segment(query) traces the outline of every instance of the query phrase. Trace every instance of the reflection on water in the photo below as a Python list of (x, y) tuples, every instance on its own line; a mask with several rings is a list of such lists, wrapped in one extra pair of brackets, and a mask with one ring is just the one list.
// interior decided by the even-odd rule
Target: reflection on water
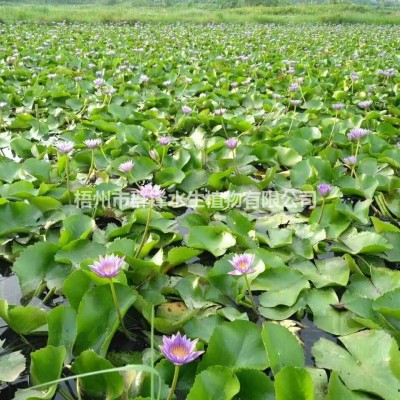
[(301, 321), (301, 324), (305, 327), (300, 330), (299, 335), (303, 343), (303, 347), (304, 349), (306, 366), (314, 367), (314, 361), (312, 357), (311, 351), (312, 347), (320, 338), (324, 338), (333, 342), (337, 344), (337, 340), (335, 336), (316, 327), (307, 314)]

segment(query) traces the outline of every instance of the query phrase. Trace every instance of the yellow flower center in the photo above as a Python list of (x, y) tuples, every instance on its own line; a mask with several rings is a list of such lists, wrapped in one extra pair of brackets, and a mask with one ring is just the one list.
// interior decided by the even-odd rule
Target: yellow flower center
[(112, 273), (114, 270), (114, 266), (110, 263), (111, 264), (106, 264), (103, 268), (104, 272), (107, 273)]
[(238, 264), (238, 268), (242, 271), (246, 270), (247, 266), (247, 263), (245, 262), (241, 262)]
[(183, 358), (187, 356), (188, 354), (188, 352), (186, 348), (182, 346), (172, 346), (171, 350), (170, 351), (171, 354), (176, 357)]

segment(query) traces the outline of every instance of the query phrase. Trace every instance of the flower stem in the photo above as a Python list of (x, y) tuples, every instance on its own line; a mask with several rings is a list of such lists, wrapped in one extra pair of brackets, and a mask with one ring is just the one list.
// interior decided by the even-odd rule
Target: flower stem
[(87, 177), (85, 181), (85, 185), (87, 184), (94, 169), (94, 151), (92, 148), (91, 153), (91, 161)]
[(223, 119), (223, 117), (221, 117), (221, 124), (226, 137), (228, 140), (228, 136), (225, 126)]
[(293, 125), (296, 115), (296, 107), (295, 105), (294, 110), (292, 116), (291, 121), (288, 132), (288, 134), (291, 132)]
[(361, 139), (357, 140), (357, 143), (355, 153), (354, 155), (357, 160), (357, 158), (360, 146), (360, 140)]
[(163, 147), (162, 157), (160, 163), (160, 165), (161, 167), (164, 160), (166, 153), (166, 146)]
[(232, 155), (235, 171), (236, 176), (240, 177), (240, 173), (236, 159), (236, 149), (232, 149)]
[(101, 147), (100, 146), (100, 150), (104, 158), (107, 162), (108, 164), (109, 162), (109, 161), (107, 157), (104, 152), (103, 148)]
[[(154, 305), (152, 305), (151, 312), (151, 333), (150, 337), (151, 353), (151, 367), (154, 368)], [(152, 371), (151, 376), (151, 399), (153, 400), (154, 398), (154, 374)]]
[(336, 117), (332, 127), (332, 129), (330, 133), (329, 141), (328, 142), (328, 146), (331, 146), (332, 142), (333, 135), (336, 123), (336, 120), (338, 116), (338, 111), (336, 111), (336, 116), (334, 117)]
[(253, 296), (251, 290), (250, 284), (248, 279), (247, 274), (244, 274), (244, 276), (247, 288), (252, 306), (254, 312), (257, 313), (257, 311)]
[(317, 223), (320, 224), (323, 214), (325, 202), (325, 200), (323, 197), (322, 200), (321, 212), (319, 216), (318, 221)]
[(72, 201), (70, 189), (69, 174), (69, 159), (67, 154), (66, 159), (66, 164), (65, 168), (66, 174), (66, 181), (68, 196), (69, 201), (69, 205), (72, 205)]
[(167, 400), (172, 400), (176, 387), (178, 379), (179, 373), (179, 366), (177, 365), (175, 365), (174, 375), (172, 384)]
[(80, 380), (78, 377), (76, 380), (76, 389), (78, 400), (82, 400), (80, 388)]
[(111, 278), (110, 281), (110, 286), (113, 299), (114, 303), (117, 313), (121, 326), (121, 327), (128, 339), (133, 339), (133, 337), (130, 333), (125, 326), (121, 312), (119, 304), (114, 285), (114, 284)]
[(147, 233), (148, 231), (151, 218), (152, 206), (152, 201), (149, 206), (149, 210), (146, 223), (145, 229), (138, 249), (135, 255), (135, 258), (138, 258), (145, 242), (146, 240)]

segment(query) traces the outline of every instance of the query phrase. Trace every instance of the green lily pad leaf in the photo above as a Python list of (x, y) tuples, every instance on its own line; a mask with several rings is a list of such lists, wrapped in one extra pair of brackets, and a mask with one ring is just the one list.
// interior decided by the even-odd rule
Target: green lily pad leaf
[(298, 271), (287, 268), (280, 267), (278, 268), (270, 268), (263, 272), (258, 278), (265, 280), (265, 288), (266, 292), (262, 293), (259, 297), (260, 305), (264, 307), (274, 307), (279, 305), (292, 306), (296, 301), (301, 291), (310, 287), (309, 282)]
[(62, 203), (56, 199), (55, 199), (51, 197), (40, 196), (36, 196), (34, 197), (30, 197), (29, 199), (29, 203), (33, 205), (42, 212), (44, 213), (48, 211), (60, 209), (62, 207)]
[(83, 107), (83, 102), (76, 98), (69, 98), (71, 99), (67, 99), (65, 103), (74, 111), (78, 111), (79, 110)]
[(260, 306), (258, 309), (261, 315), (266, 318), (272, 320), (284, 320), (290, 317), (296, 313), (300, 310), (305, 309), (306, 305), (306, 296), (303, 291), (299, 296), (297, 300), (294, 305), (290, 306), (279, 306), (268, 308)]
[[(61, 347), (48, 346), (46, 347), (31, 353), (31, 363), (30, 372), (33, 384), (37, 385), (56, 380), (60, 378), (62, 370), (65, 353), (65, 349)], [(25, 400), (48, 399), (53, 398), (57, 388), (57, 384), (54, 384), (49, 387), (48, 386), (37, 390), (31, 389), (22, 389), (18, 390), (13, 400)]]
[(101, 131), (106, 132), (113, 133), (117, 133), (119, 129), (118, 125), (115, 123), (111, 122), (107, 122), (103, 120), (96, 120), (92, 122), (90, 121), (84, 121), (85, 125), (93, 126), (94, 127)]
[(399, 262), (400, 260), (400, 246), (398, 246), (398, 243), (400, 243), (400, 232), (385, 232), (381, 234), (388, 242), (392, 247), (392, 249), (390, 250), (385, 251), (384, 255), (381, 257), (386, 259), (391, 262)]
[(3, 160), (0, 160), (0, 180), (5, 182), (10, 183), (19, 178), (19, 176), (21, 169), (21, 165), (18, 163), (14, 161), (5, 159), (1, 159)]
[(369, 208), (372, 202), (371, 198), (366, 200), (357, 202), (353, 208), (349, 203), (341, 202), (336, 203), (336, 210), (342, 214), (343, 214), (358, 222), (366, 225), (369, 221)]
[(392, 290), (400, 287), (400, 271), (396, 270), (391, 270), (387, 268), (379, 267), (371, 267), (371, 278), (374, 287), (378, 289), (379, 293), (385, 293)]
[(396, 341), (387, 333), (383, 331), (367, 330), (339, 338), (345, 347), (343, 348), (330, 341), (322, 338), (312, 347), (312, 353), (318, 367), (331, 370), (336, 371), (343, 382), (351, 390), (359, 390), (377, 395), (384, 399), (396, 399), (399, 397), (400, 383), (399, 364), (400, 366), (400, 355)]
[(232, 400), (237, 393), (238, 395), (240, 388), (240, 384), (238, 379), (231, 369), (218, 365), (211, 367), (197, 375), (194, 383), (187, 397), (187, 400), (213, 400), (217, 399), (224, 400)]
[(396, 217), (400, 218), (400, 201), (399, 196), (396, 195), (396, 193), (391, 194), (393, 195), (388, 195), (384, 196), (385, 200), (385, 203), (388, 208)]
[(303, 185), (310, 179), (313, 174), (314, 171), (311, 165), (310, 166), (310, 162), (307, 158), (307, 160), (303, 160), (296, 164), (292, 169), (290, 175), (290, 180), (292, 181), (293, 187), (298, 188), (299, 188)]
[(372, 398), (366, 394), (353, 391), (349, 390), (343, 383), (340, 379), (338, 374), (335, 370), (331, 374), (328, 387), (328, 392), (326, 400), (335, 400), (339, 399), (354, 400), (371, 400)]
[[(167, 218), (162, 214), (152, 209), (151, 214), (150, 227), (155, 230), (157, 230), (163, 233), (168, 233), (173, 231), (172, 227), (173, 221)], [(148, 217), (149, 209), (147, 208), (139, 208), (134, 211), (135, 218), (137, 223), (145, 225)]]
[(224, 188), (227, 179), (235, 170), (234, 166), (224, 171), (220, 172), (216, 172), (214, 173), (209, 177), (208, 184), (210, 187), (216, 190), (221, 190)]
[(8, 305), (7, 299), (0, 299), (0, 316), (7, 324), (11, 329), (18, 333), (23, 335), (27, 335), (31, 333), (37, 329), (47, 324), (46, 317), (47, 312), (37, 307), (29, 306), (22, 306)]
[(175, 247), (168, 252), (167, 260), (170, 265), (173, 266), (179, 265), (195, 257), (202, 252), (201, 250), (189, 248), (190, 247)]
[(181, 279), (179, 281), (174, 287), (179, 293), (182, 299), (185, 303), (190, 309), (201, 308), (205, 306), (209, 305), (209, 303), (206, 299), (204, 292), (204, 287), (201, 278), (191, 275), (193, 276), (188, 276)]
[[(134, 263), (130, 264), (135, 266), (135, 269), (126, 271), (126, 275), (130, 277), (134, 283), (138, 283), (143, 282), (150, 274), (157, 273), (157, 274), (161, 271), (160, 265), (153, 262), (144, 260), (134, 259)], [(129, 261), (129, 258), (126, 260)]]
[[(5, 193), (3, 193), (4, 197), (10, 198), (13, 199), (13, 198), (20, 199), (27, 199), (38, 194), (39, 190), (34, 188), (34, 186), (31, 182), (22, 180), (22, 181), (15, 182), (9, 185)], [(5, 190), (6, 186), (4, 186)]]
[(12, 123), (9, 127), (11, 129), (27, 129), (31, 128), (31, 126), (30, 122), (35, 120), (35, 119), (32, 115), (28, 114), (20, 114), (14, 119)]
[[(104, 357), (112, 338), (120, 323), (117, 314), (109, 285), (102, 285), (91, 289), (84, 295), (79, 305), (77, 320), (77, 335), (75, 349), (78, 354), (87, 349), (92, 349)], [(114, 283), (115, 288), (122, 316), (123, 316), (136, 299), (136, 295), (135, 291), (126, 286), (118, 283)]]
[(321, 207), (316, 207), (312, 213), (309, 220), (309, 224), (316, 224), (319, 220), (319, 225), (325, 229), (327, 234), (327, 237), (332, 238), (336, 238), (339, 236), (347, 229), (352, 220), (345, 215), (339, 213), (336, 209), (335, 203), (330, 204), (326, 204), (323, 210), (322, 217), (320, 221)]
[(327, 375), (325, 370), (316, 368), (306, 368), (307, 372), (310, 374), (312, 382), (313, 382), (314, 390), (314, 399), (317, 400), (325, 400), (327, 390), (328, 380)]
[(177, 189), (181, 190), (187, 193), (189, 193), (206, 185), (209, 179), (209, 175), (207, 171), (195, 169), (195, 170), (188, 171), (185, 175), (185, 177), (179, 185), (177, 185)]
[[(85, 377), (80, 379), (82, 389), (87, 396), (96, 398), (117, 399), (122, 395), (124, 388), (123, 377), (117, 372), (104, 372), (106, 373)], [(89, 373), (96, 371), (105, 371), (114, 368), (113, 364), (111, 362), (95, 353), (93, 350), (86, 350), (79, 355), (75, 360), (72, 366), (72, 371), (75, 375)]]
[(400, 288), (387, 292), (373, 301), (372, 305), (372, 309), (382, 314), (395, 329), (400, 329)]
[[(391, 311), (396, 313), (395, 310), (399, 310), (400, 312), (400, 288), (398, 288), (391, 291), (389, 291), (374, 300), (372, 309), (390, 313)], [(400, 313), (399, 315), (396, 316), (400, 316)]]
[(267, 323), (263, 324), (262, 337), (265, 346), (272, 371), (276, 375), (284, 366), (290, 366), (303, 368), (305, 364), (305, 359), (302, 347), (296, 338), (288, 329), (277, 323)]
[(236, 238), (238, 245), (242, 246), (245, 248), (256, 248), (257, 246), (255, 239), (255, 228), (254, 223), (249, 220), (246, 216), (237, 210), (231, 210), (226, 216), (226, 221), (227, 225)]
[(290, 366), (284, 366), (275, 376), (275, 382), (276, 400), (314, 400), (314, 389), (312, 379), (307, 369)]
[(161, 186), (163, 187), (167, 187), (176, 184), (180, 183), (184, 180), (185, 176), (184, 172), (177, 168), (171, 167), (167, 168), (164, 168), (159, 172), (155, 174), (155, 182)]
[(294, 136), (299, 137), (305, 139), (309, 141), (314, 141), (321, 138), (321, 131), (316, 127), (303, 127), (299, 129), (297, 129), (293, 132)]
[(208, 349), (199, 365), (199, 370), (203, 370), (213, 365), (223, 365), (233, 369), (248, 368), (263, 370), (269, 366), (268, 358), (261, 336), (261, 331), (258, 326), (248, 321), (236, 320), (236, 321), (224, 323), (215, 329), (210, 339)]
[(236, 241), (232, 234), (227, 231), (223, 227), (215, 226), (214, 227), (208, 226), (196, 226), (190, 228), (190, 232), (187, 241), (187, 245), (196, 249), (201, 249), (206, 250), (213, 254), (216, 257), (223, 255), (227, 249), (235, 245)]
[(347, 262), (341, 257), (330, 257), (332, 258), (318, 259), (313, 262), (306, 260), (292, 263), (291, 267), (302, 273), (305, 277), (313, 283), (316, 288), (320, 288), (328, 286), (334, 286), (336, 285), (345, 286), (349, 279), (350, 270)]
[(149, 158), (147, 157), (140, 157), (136, 159), (135, 160), (135, 164), (133, 169), (132, 172), (133, 181), (135, 182), (143, 180), (148, 179), (151, 177), (151, 173), (157, 169), (158, 165)]
[(12, 382), (16, 380), (19, 376), (26, 368), (26, 360), (23, 354), (19, 351), (14, 351), (16, 352), (11, 352), (0, 356), (0, 382)]
[(27, 233), (32, 231), (32, 229), (38, 225), (38, 221), (42, 214), (39, 209), (31, 205), (21, 202), (8, 202), (0, 205), (0, 236), (7, 235), (13, 233)]
[(84, 295), (89, 289), (92, 281), (90, 277), (83, 270), (79, 269), (73, 271), (66, 279), (63, 286), (63, 291), (70, 305), (76, 310), (78, 310), (79, 305)]
[(371, 217), (371, 220), (377, 233), (392, 232), (400, 233), (400, 228), (397, 227), (393, 225), (388, 222), (385, 222), (375, 217)]
[(223, 307), (217, 311), (217, 315), (223, 316), (226, 320), (230, 321), (243, 320), (248, 321), (249, 319), (248, 314), (245, 312), (241, 312), (235, 308), (233, 307)]
[(124, 238), (117, 238), (107, 246), (107, 252), (110, 253), (114, 253), (118, 255), (123, 256), (125, 255), (133, 260), (133, 256), (128, 256), (135, 254), (135, 250), (137, 249), (138, 245), (139, 244), (130, 239)]
[(58, 262), (69, 264), (74, 264), (78, 265), (82, 262), (89, 259), (96, 258), (100, 255), (104, 254), (106, 250), (104, 245), (86, 240), (77, 240), (70, 243), (64, 246), (57, 252), (54, 259)]
[(10, 144), (10, 148), (20, 157), (24, 159), (27, 159), (32, 157), (32, 142), (29, 140), (22, 138), (15, 138)]
[[(198, 309), (189, 310), (183, 302), (171, 302), (169, 303), (161, 304), (158, 308), (153, 322), (156, 330), (162, 333), (170, 335), (181, 329), (184, 324), (192, 318), (199, 314), (200, 310)], [(142, 313), (149, 323), (152, 319), (152, 303), (146, 301), (142, 296), (138, 295), (135, 304), (135, 308)]]
[(93, 230), (95, 226), (95, 221), (88, 216), (81, 214), (76, 214), (68, 217), (63, 221), (63, 225), (61, 229), (59, 242), (61, 246), (63, 246), (75, 240), (82, 239), (86, 239)]
[(38, 385), (44, 383), (54, 380), (56, 380), (60, 377), (66, 352), (65, 348), (48, 345), (48, 346), (31, 353), (31, 363), (30, 372), (32, 380), (34, 385)]
[(113, 103), (108, 106), (108, 112), (109, 112), (115, 117), (117, 121), (124, 121), (128, 118), (129, 114), (129, 110), (127, 108)]
[(275, 149), (277, 151), (278, 155), (278, 159), (280, 164), (286, 167), (292, 167), (300, 162), (301, 162), (302, 158), (296, 151), (288, 147), (276, 146)]
[(358, 232), (354, 230), (348, 233), (344, 234), (340, 237), (340, 241), (346, 245), (349, 250), (348, 252), (352, 254), (367, 253), (377, 253), (392, 249), (392, 245), (381, 235), (373, 232)]
[(284, 229), (274, 228), (268, 228), (267, 233), (268, 231), (268, 236), (265, 237), (266, 242), (270, 248), (276, 248), (283, 247), (292, 243), (292, 237), (293, 233), (291, 229), (287, 229), (283, 228)]
[(39, 242), (26, 248), (17, 259), (14, 264), (13, 269), (19, 279), (20, 285), (23, 295), (28, 296), (34, 292), (42, 281), (47, 281), (49, 288), (55, 287), (57, 288), (61, 288), (64, 280), (70, 271), (69, 267), (57, 263), (54, 259), (55, 255), (59, 248), (57, 244), (46, 242)]
[(75, 341), (77, 333), (77, 321), (76, 323), (77, 315), (76, 310), (68, 306), (62, 306), (62, 305), (55, 308), (47, 314), (48, 332), (49, 330), (48, 339), (48, 344), (57, 347), (63, 346), (66, 350), (65, 363), (70, 364), (72, 357), (72, 351)]
[(40, 389), (18, 389), (13, 398), (13, 400), (31, 400), (46, 399), (50, 399), (54, 397), (54, 394), (57, 388), (56, 385), (50, 387), (46, 390)]
[(312, 289), (307, 296), (307, 302), (313, 314), (314, 319), (313, 320), (314, 324), (319, 328), (327, 332), (337, 335), (345, 335), (356, 332), (364, 328), (362, 325), (354, 321), (350, 312), (346, 311), (339, 311), (332, 306), (339, 303), (336, 293), (332, 289), (320, 290)]
[(295, 254), (305, 258), (310, 259), (314, 258), (313, 247), (310, 240), (306, 239), (302, 239), (296, 236), (294, 236), (292, 240), (292, 246), (291, 246)]
[(49, 182), (50, 180), (51, 165), (48, 162), (34, 158), (30, 158), (24, 161), (24, 168), (28, 173), (36, 178), (42, 182)]
[(218, 315), (211, 315), (204, 318), (193, 318), (188, 321), (184, 324), (183, 329), (185, 333), (188, 337), (194, 338), (198, 338), (204, 342), (208, 343), (216, 327), (222, 324), (225, 320), (224, 318)]
[(368, 199), (372, 199), (374, 195), (375, 191), (379, 185), (379, 181), (376, 177), (369, 175), (362, 175), (355, 179), (349, 176), (345, 176), (336, 181), (336, 185), (340, 187), (343, 194), (350, 195), (358, 195), (364, 197)]
[(275, 395), (274, 384), (268, 376), (263, 372), (253, 369), (242, 369), (235, 371), (235, 373), (240, 383), (240, 391), (238, 397), (242, 400), (275, 400)]

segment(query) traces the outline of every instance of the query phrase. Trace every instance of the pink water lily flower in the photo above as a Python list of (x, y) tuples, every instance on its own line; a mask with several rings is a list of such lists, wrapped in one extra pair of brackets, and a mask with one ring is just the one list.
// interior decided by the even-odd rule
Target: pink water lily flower
[(238, 275), (249, 274), (254, 272), (256, 271), (252, 268), (255, 256), (254, 255), (246, 254), (236, 254), (229, 262), (234, 268), (234, 270), (229, 272), (228, 273), (228, 274), (233, 275)]
[(111, 278), (116, 276), (119, 272), (122, 267), (124, 261), (124, 257), (121, 258), (113, 254), (109, 255), (104, 256), (106, 257), (99, 256), (99, 260), (94, 262), (93, 264), (88, 267), (99, 276), (103, 278)]
[(170, 337), (163, 336), (163, 345), (159, 346), (161, 350), (165, 357), (175, 365), (178, 366), (192, 362), (194, 360), (204, 353), (204, 351), (195, 351), (196, 346), (198, 339), (193, 340), (188, 339), (184, 334), (183, 338), (179, 332), (177, 335), (173, 335), (169, 338)]

